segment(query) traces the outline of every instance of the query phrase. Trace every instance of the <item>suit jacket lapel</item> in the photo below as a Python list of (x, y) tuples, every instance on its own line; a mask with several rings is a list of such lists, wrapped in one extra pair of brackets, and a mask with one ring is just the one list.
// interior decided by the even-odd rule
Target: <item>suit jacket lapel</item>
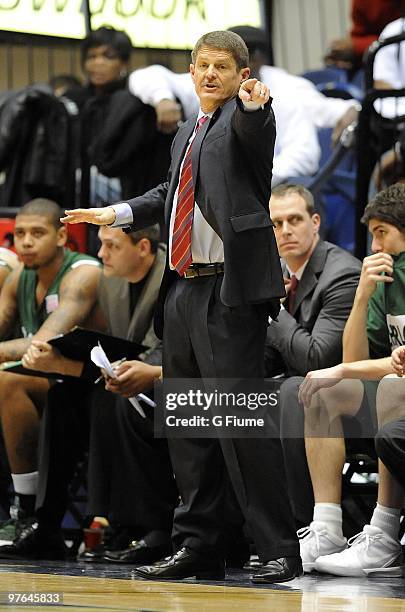
[(318, 282), (318, 278), (324, 267), (327, 254), (327, 245), (321, 240), (319, 240), (306, 266), (297, 288), (297, 291), (294, 302), (294, 306), (291, 313), (294, 316), (304, 299), (311, 293)]
[(151, 315), (151, 309), (153, 309), (157, 299), (161, 282), (162, 268), (166, 253), (166, 249), (159, 248), (157, 252), (155, 261), (149, 273), (148, 278), (134, 310), (131, 319), (127, 333), (127, 338), (135, 342), (142, 343), (150, 325)]
[(189, 120), (180, 127), (173, 143), (171, 167), (172, 173), (170, 180), (169, 190), (166, 198), (165, 217), (166, 227), (169, 228), (174, 195), (179, 182), (180, 168), (182, 162), (191, 136), (192, 135), (197, 117), (195, 116)]
[(211, 118), (203, 124), (203, 125), (198, 131), (192, 144), (191, 159), (192, 157), (192, 168), (193, 184), (195, 190), (196, 189), (199, 164), (200, 155), (201, 151), (201, 146), (213, 118)]

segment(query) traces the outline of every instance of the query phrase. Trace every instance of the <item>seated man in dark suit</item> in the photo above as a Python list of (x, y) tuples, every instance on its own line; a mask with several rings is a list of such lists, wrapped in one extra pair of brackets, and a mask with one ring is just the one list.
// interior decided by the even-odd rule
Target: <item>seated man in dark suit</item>
[[(340, 361), (342, 352), (342, 338), (344, 326), (351, 309), (361, 270), (360, 262), (344, 250), (319, 238), (320, 217), (314, 210), (313, 198), (310, 192), (300, 185), (280, 185), (273, 190), (270, 202), (271, 215), (275, 228), (275, 233), (284, 271), (287, 295), (277, 321), (272, 321), (268, 327), (266, 346), (266, 375), (271, 378), (277, 375), (290, 376), (305, 376), (310, 369), (334, 365)], [(312, 515), (313, 506), (309, 473), (301, 454), (305, 453), (303, 435), (303, 415), (297, 399), (297, 387), (292, 395), (285, 396), (284, 388), (290, 386), (288, 381), (282, 386), (281, 400), (281, 422), (282, 440), (288, 484), (297, 523), (306, 523), (308, 517)], [(301, 490), (304, 485), (308, 491), (304, 496)]]
[[(68, 500), (68, 486), (78, 460), (89, 446), (89, 514), (107, 516), (113, 528), (114, 537), (96, 550), (83, 555), (86, 561), (98, 560), (118, 549), (127, 549), (124, 560), (120, 557), (111, 560), (136, 563), (150, 562), (172, 551), (170, 535), (177, 493), (165, 439), (154, 439), (153, 409), (143, 404), (146, 419), (142, 418), (126, 398), (151, 388), (161, 372), (161, 343), (153, 332), (152, 318), (164, 268), (166, 249), (159, 241), (159, 227), (155, 226), (126, 235), (120, 229), (100, 228), (101, 247), (99, 255), (105, 264), (98, 288), (98, 302), (105, 317), (108, 329), (115, 336), (125, 338), (148, 347), (138, 360), (128, 361), (117, 370), (118, 381), (126, 391), (121, 396), (103, 392), (95, 394), (93, 403), (78, 397), (76, 403), (60, 394), (56, 384), (44, 414), (46, 439), (40, 458), (37, 504), (38, 528), (27, 529), (12, 545), (0, 548), (0, 555), (15, 558), (63, 558), (65, 554), (60, 528)], [(36, 341), (23, 358), (25, 367), (95, 380), (100, 370), (91, 364), (67, 359), (47, 343)]]

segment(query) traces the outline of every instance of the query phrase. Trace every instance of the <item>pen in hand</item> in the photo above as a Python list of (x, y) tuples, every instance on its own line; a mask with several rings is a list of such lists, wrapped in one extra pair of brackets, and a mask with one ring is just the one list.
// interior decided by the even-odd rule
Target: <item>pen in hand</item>
[[(120, 365), (126, 361), (126, 357), (124, 357), (116, 362), (116, 363), (112, 365), (112, 369), (115, 371)], [(101, 375), (94, 381), (94, 384), (98, 384), (104, 377), (105, 376)]]

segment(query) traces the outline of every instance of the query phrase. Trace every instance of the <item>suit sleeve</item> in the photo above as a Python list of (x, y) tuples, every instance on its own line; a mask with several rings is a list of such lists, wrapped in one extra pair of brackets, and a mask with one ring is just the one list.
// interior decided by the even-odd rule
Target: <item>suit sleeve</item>
[(267, 351), (271, 348), (276, 349), (281, 355), (289, 370), (299, 375), (305, 376), (308, 371), (329, 367), (335, 365), (341, 361), (342, 351), (342, 336), (345, 324), (350, 313), (359, 278), (358, 271), (352, 269), (343, 273), (332, 282), (325, 290), (322, 296), (322, 305), (312, 330), (307, 329), (285, 310), (280, 311), (278, 321), (271, 322), (267, 334)]

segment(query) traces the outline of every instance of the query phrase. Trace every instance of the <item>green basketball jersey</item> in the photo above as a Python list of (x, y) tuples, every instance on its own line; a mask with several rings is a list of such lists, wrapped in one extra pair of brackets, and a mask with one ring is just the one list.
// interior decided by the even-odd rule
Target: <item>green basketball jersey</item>
[(368, 304), (367, 335), (368, 335), (370, 355), (371, 358), (380, 358), (389, 356), (394, 348), (405, 344), (405, 252), (403, 252), (393, 257), (393, 275), (394, 281), (391, 283), (377, 283), (377, 287)]
[(23, 269), (20, 275), (17, 291), (18, 309), (22, 332), (25, 337), (35, 334), (49, 315), (59, 306), (59, 297), (60, 285), (63, 278), (69, 271), (79, 266), (84, 264), (100, 266), (100, 262), (93, 257), (65, 249), (63, 261), (61, 266), (51, 285), (48, 290), (42, 303), (39, 306), (36, 301), (37, 274), (36, 270)]

